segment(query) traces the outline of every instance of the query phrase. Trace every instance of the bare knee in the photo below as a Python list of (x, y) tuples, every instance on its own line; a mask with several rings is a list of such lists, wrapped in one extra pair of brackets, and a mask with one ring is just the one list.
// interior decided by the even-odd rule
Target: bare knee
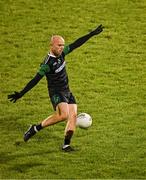
[(68, 113), (63, 113), (59, 115), (59, 119), (60, 121), (64, 121), (68, 119), (69, 116)]
[(77, 115), (77, 113), (73, 113), (70, 115), (70, 119), (72, 119), (76, 121)]

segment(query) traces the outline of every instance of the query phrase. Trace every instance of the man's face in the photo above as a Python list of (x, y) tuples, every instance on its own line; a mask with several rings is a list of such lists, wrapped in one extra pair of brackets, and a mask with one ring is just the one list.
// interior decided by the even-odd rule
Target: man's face
[(55, 35), (51, 42), (51, 53), (53, 53), (56, 57), (60, 56), (64, 48), (64, 45), (65, 43), (63, 38), (59, 36), (56, 36), (55, 38)]

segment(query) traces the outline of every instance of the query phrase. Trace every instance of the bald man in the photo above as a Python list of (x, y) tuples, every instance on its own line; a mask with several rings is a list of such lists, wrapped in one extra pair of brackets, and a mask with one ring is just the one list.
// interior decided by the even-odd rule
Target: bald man
[(86, 35), (78, 39), (74, 42), (70, 44), (65, 46), (65, 42), (62, 36), (56, 35), (52, 36), (50, 42), (50, 50), (40, 67), (37, 73), (31, 81), (26, 85), (22, 91), (18, 92), (15, 91), (13, 94), (8, 95), (8, 99), (14, 103), (20, 98), (27, 92), (33, 88), (42, 78), (44, 76), (46, 76), (48, 87), (49, 96), (54, 109), (55, 110), (53, 114), (45, 119), (41, 123), (32, 125), (30, 127), (24, 135), (24, 141), (26, 142), (34, 135), (39, 131), (44, 128), (62, 121), (66, 121), (65, 133), (64, 142), (62, 148), (63, 151), (68, 152), (73, 150), (73, 149), (70, 145), (72, 136), (73, 136), (76, 127), (77, 107), (76, 101), (75, 98), (70, 90), (68, 80), (68, 76), (66, 70), (65, 56), (74, 50), (82, 45), (89, 39), (93, 36), (98, 34), (102, 32), (103, 30), (103, 26), (101, 25), (97, 27), (97, 28)]

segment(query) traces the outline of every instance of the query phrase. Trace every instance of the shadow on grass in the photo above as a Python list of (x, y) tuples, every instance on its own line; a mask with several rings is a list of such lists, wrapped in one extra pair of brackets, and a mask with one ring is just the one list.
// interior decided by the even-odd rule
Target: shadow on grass
[(29, 170), (27, 169), (32, 169), (32, 168), (40, 166), (44, 166), (45, 164), (39, 161), (38, 158), (34, 158), (41, 155), (43, 159), (44, 154), (50, 153), (50, 151), (46, 151), (40, 152), (40, 151), (38, 152), (26, 152), (28, 153), (23, 152), (22, 154), (22, 152), (15, 154), (10, 153), (12, 152), (4, 152), (0, 153), (0, 161), (2, 166), (5, 165), (3, 166), (7, 165), (7, 170), (12, 171), (16, 171), (18, 173), (24, 173)]
[(20, 152), (22, 153), (13, 154), (9, 152), (1, 152), (0, 155), (0, 160), (1, 164), (6, 164), (10, 162), (10, 161), (14, 161), (19, 159), (17, 158), (25, 158), (26, 156), (26, 158), (30, 157), (31, 160), (31, 157), (39, 156), (43, 156), (45, 154), (50, 153), (49, 149), (48, 151), (39, 152), (41, 151), (37, 152), (26, 152), (28, 153), (22, 152), (24, 153)]
[[(25, 162), (25, 160), (34, 159), (34, 158), (39, 156), (43, 158), (45, 155), (50, 154), (56, 153), (57, 149), (55, 152), (55, 150), (50, 148), (50, 149), (48, 148), (45, 152), (42, 148), (42, 150), (39, 148), (34, 150), (34, 147), (33, 150), (30, 146), (30, 144), (26, 149), (27, 144), (25, 142), (21, 141), (15, 141), (14, 145), (16, 148), (16, 150), (11, 152), (12, 151), (8, 150), (10, 151), (0, 152), (0, 163), (3, 164), (8, 164), (12, 161), (16, 161), (17, 159), (17, 162), (20, 162), (20, 159), (23, 163), (23, 159)], [(34, 162), (33, 166), (35, 164)], [(36, 164), (38, 165), (37, 162)], [(21, 159), (22, 157), (22, 161)]]
[(45, 166), (44, 165), (43, 163), (35, 162), (29, 162), (23, 163), (24, 162), (16, 164), (11, 167), (9, 167), (9, 170), (16, 171), (20, 173), (24, 173), (25, 172), (29, 169), (31, 169), (35, 167), (41, 166)]

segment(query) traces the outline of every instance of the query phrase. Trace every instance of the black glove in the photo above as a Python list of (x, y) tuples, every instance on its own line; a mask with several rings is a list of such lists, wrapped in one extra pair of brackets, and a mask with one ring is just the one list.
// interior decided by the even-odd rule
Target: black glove
[(8, 95), (8, 100), (9, 98), (11, 102), (15, 103), (18, 99), (22, 97), (21, 93), (15, 91), (13, 94)]
[(89, 34), (93, 35), (96, 35), (102, 32), (104, 27), (101, 25), (103, 24), (100, 25), (94, 30)]

